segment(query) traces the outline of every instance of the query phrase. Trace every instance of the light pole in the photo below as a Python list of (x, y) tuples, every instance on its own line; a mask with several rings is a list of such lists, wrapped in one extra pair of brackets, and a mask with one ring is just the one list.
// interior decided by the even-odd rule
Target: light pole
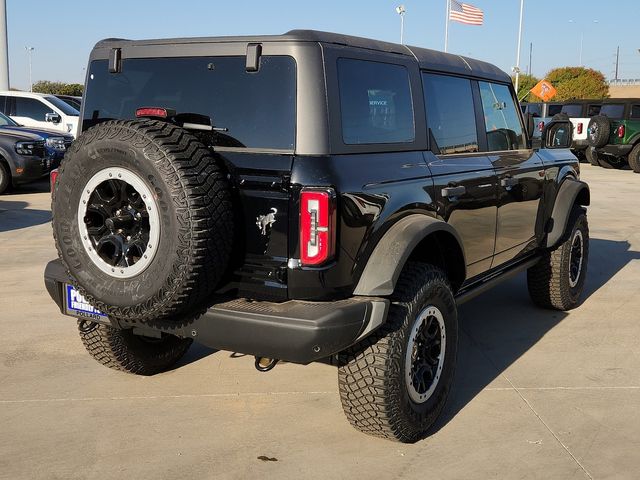
[(400, 39), (400, 44), (404, 44), (403, 38), (404, 34), (404, 16), (406, 12), (405, 6), (401, 4), (402, 5), (400, 5), (396, 7), (396, 11), (400, 16), (401, 20)]
[(32, 47), (25, 46), (25, 50), (27, 51), (29, 70), (29, 78), (30, 92), (33, 92), (32, 73), (32, 53), (35, 49)]
[[(584, 30), (584, 24), (581, 29), (580, 35), (579, 54), (579, 66), (583, 66), (582, 58), (583, 56), (583, 52)], [(575, 24), (579, 23), (570, 18), (569, 23)], [(600, 22), (597, 20), (592, 20), (591, 24), (596, 24)]]
[(520, 5), (519, 30), (518, 35), (517, 50), (516, 65), (513, 69), (516, 75), (515, 82), (515, 88), (517, 94), (519, 85), (519, 79), (521, 71), (520, 68), (520, 56), (521, 50), (522, 30), (523, 18), (524, 4), (524, 0), (521, 0)]

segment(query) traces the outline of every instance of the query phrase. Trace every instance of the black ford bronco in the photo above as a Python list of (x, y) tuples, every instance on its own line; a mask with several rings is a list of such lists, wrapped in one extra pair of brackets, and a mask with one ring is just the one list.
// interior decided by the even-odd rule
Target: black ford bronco
[(59, 258), (47, 264), (45, 285), (62, 312), (78, 319), (80, 337), (91, 356), (110, 368), (146, 375), (166, 370), (186, 352), (193, 340), (218, 349), (255, 355), (258, 370), (268, 370), (281, 360), (302, 364), (328, 359), (338, 367), (339, 390), (345, 414), (357, 430), (409, 443), (423, 437), (442, 410), (454, 375), (458, 339), (457, 305), (525, 269), (532, 301), (543, 307), (564, 310), (577, 306), (587, 271), (589, 236), (585, 207), (591, 202), (588, 186), (579, 179), (579, 164), (570, 151), (571, 123), (552, 121), (545, 129), (540, 150), (530, 148), (532, 122), (524, 123), (509, 76), (490, 64), (459, 56), (355, 37), (311, 31), (293, 31), (281, 36), (134, 41), (111, 39), (99, 42), (90, 54), (80, 134), (63, 160), (53, 194), (53, 230)]

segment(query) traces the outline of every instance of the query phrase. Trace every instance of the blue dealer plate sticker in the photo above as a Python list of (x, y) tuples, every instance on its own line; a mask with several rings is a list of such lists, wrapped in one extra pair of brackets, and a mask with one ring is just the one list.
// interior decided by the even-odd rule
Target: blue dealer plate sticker
[(68, 314), (72, 316), (97, 320), (109, 318), (107, 316), (89, 304), (81, 294), (71, 285), (65, 285), (66, 297), (66, 309)]

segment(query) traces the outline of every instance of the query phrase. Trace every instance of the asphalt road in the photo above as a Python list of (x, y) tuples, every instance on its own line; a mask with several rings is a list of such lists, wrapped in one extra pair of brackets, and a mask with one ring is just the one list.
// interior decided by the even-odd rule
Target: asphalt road
[(539, 310), (530, 303), (523, 274), (461, 307), (461, 345), (456, 380), (447, 409), (434, 434), (415, 445), (403, 445), (364, 436), (351, 428), (341, 413), (335, 368), (321, 363), (304, 367), (284, 363), (265, 375), (254, 370), (253, 359), (195, 346), (175, 370), (147, 379), (109, 370), (91, 359), (80, 344), (74, 320), (61, 315), (44, 290), (42, 276), (45, 263), (56, 256), (51, 235), (49, 195), (45, 183), (0, 197), (0, 479), (217, 478), (315, 478), (526, 479), (639, 478), (640, 467), (640, 175), (583, 165), (583, 177), (592, 185), (592, 206), (589, 210), (591, 252), (584, 305), (568, 314)]

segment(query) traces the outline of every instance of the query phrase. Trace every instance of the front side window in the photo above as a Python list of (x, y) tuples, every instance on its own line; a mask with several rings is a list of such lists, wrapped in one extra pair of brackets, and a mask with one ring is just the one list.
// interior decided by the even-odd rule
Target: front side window
[(540, 117), (542, 114), (542, 104), (528, 104), (526, 108), (526, 112), (524, 113), (530, 113), (535, 118)]
[(338, 60), (338, 77), (343, 140), (345, 144), (365, 144), (410, 143), (414, 141), (415, 131), (413, 105), (408, 71), (405, 66), (369, 61), (342, 58)]
[(219, 147), (250, 148), (270, 150), (293, 150), (295, 145), (296, 105), (296, 63), (292, 57), (262, 55), (258, 72), (246, 72), (246, 56), (209, 57), (137, 58), (123, 59), (121, 73), (108, 73), (108, 60), (96, 60), (91, 63), (84, 103), (83, 131), (97, 123), (111, 119), (133, 119), (137, 108), (146, 107), (159, 107), (175, 110), (177, 114), (188, 113), (207, 116), (219, 130), (212, 132), (211, 144)]
[(20, 117), (24, 117), (39, 121), (45, 121), (45, 114), (53, 112), (53, 109), (40, 101), (35, 99), (22, 97), (15, 97), (15, 111), (14, 116)]
[(471, 83), (469, 79), (436, 74), (425, 74), (423, 76), (423, 84), (428, 126), (431, 132), (431, 138), (436, 144), (441, 154), (448, 154), (474, 152), (478, 152), (478, 140)]
[(516, 150), (525, 148), (525, 141), (522, 126), (510, 89), (505, 85), (497, 84), (486, 82), (479, 82), (480, 92), (487, 136), (488, 150), (495, 151)]

